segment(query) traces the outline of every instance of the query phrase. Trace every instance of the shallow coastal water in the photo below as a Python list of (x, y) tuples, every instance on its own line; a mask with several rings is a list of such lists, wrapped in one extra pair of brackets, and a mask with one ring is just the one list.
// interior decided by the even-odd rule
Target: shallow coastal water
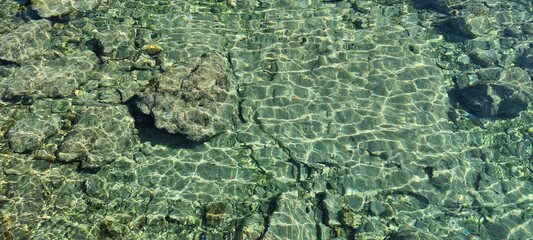
[(533, 143), (533, 2), (474, 0), (468, 1), (318, 1), (248, 0), (202, 1), (65, 0), (11, 1), (0, 2), (0, 230), (2, 239), (459, 239), (527, 239), (533, 230)]

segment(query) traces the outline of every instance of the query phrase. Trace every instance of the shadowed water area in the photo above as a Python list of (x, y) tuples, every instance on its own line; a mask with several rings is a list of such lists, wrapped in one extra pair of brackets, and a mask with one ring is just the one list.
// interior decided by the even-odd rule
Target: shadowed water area
[(291, 1), (279, 0), (173, 1), (99, 0), (4, 0), (0, 5), (0, 239), (320, 239), (528, 239), (533, 233), (533, 5), (532, 1), (460, 0), (412, 1), (388, 0)]

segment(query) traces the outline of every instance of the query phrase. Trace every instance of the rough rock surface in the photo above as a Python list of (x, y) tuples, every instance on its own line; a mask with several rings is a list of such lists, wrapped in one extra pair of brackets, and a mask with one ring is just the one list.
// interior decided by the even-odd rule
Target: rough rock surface
[(6, 137), (9, 143), (10, 148), (15, 152), (22, 153), (39, 149), (44, 142), (45, 139), (51, 136), (59, 133), (61, 119), (56, 115), (52, 115), (46, 118), (41, 118), (34, 116), (26, 117), (16, 121), (15, 123), (7, 133)]
[(492, 28), (489, 16), (469, 15), (466, 16), (462, 16), (450, 19), (450, 24), (455, 30), (459, 32), (463, 35), (470, 38), (480, 37), (481, 36), (488, 33)]
[(0, 60), (8, 61), (18, 63), (20, 63), (31, 58), (40, 56), (49, 47), (50, 39), (49, 31), (51, 30), (51, 23), (47, 20), (43, 19), (41, 20), (31, 21), (21, 26), (6, 34), (0, 36)]
[[(55, 26), (50, 51), (62, 55), (85, 48), (96, 53), (102, 60), (90, 78), (77, 87), (82, 94), (51, 99), (44, 96), (29, 105), (0, 102), (0, 132), (4, 133), (21, 115), (31, 113), (44, 117), (56, 112), (63, 119), (62, 134), (50, 141), (59, 145), (27, 154), (13, 154), (5, 138), (0, 138), (0, 231), (5, 238), (18, 239), (442, 239), (528, 239), (533, 233), (531, 210), (533, 189), (532, 172), (533, 113), (530, 106), (516, 118), (487, 121), (470, 118), (460, 110), (456, 119), (449, 118), (450, 105), (448, 93), (457, 74), (463, 74), (462, 87), (480, 83), (516, 87), (524, 97), (531, 92), (531, 72), (514, 62), (529, 46), (531, 39), (521, 36), (520, 26), (533, 21), (530, 1), (464, 0), (420, 1), (382, 0), (333, 1), (246, 0), (239, 1), (157, 1), (115, 0)], [(215, 116), (237, 110), (237, 119), (224, 118), (231, 130), (200, 143), (190, 144), (179, 135), (183, 116), (172, 117), (167, 113), (188, 112), (196, 105), (200, 111)], [(222, 54), (226, 71), (237, 97), (226, 102), (205, 96), (204, 92), (219, 88), (208, 75), (216, 75), (217, 65), (201, 54), (212, 51)], [(159, 130), (140, 122), (137, 126), (143, 143), (138, 147), (118, 147), (127, 139), (136, 142), (131, 118), (123, 105), (133, 102), (166, 130)], [(455, 35), (464, 27), (466, 36), (485, 21), (474, 16), (491, 19), (491, 33), (466, 38)], [(434, 23), (462, 15), (467, 26), (437, 29)], [(6, 77), (30, 61), (0, 66), (0, 75)], [(477, 65), (472, 53), (496, 48), (497, 58), (478, 53)], [(33, 154), (38, 151), (55, 154), (56, 158), (36, 158)], [(514, 36), (505, 34), (505, 28), (517, 28)], [(80, 162), (86, 166), (101, 166), (94, 169), (79, 169)], [(19, 18), (13, 26), (27, 24)], [(165, 128), (174, 129), (177, 134), (169, 134)], [(46, 66), (50, 58), (39, 58)]]
[(66, 137), (60, 146), (57, 155), (60, 161), (65, 162), (81, 161), (82, 167), (91, 168), (95, 168), (100, 167), (113, 161), (118, 157), (130, 154), (135, 151), (135, 147), (137, 143), (136, 131), (134, 127), (134, 121), (129, 114), (128, 109), (123, 106), (108, 106), (104, 107), (82, 107), (79, 111), (78, 115), (75, 120), (76, 124)]
[(517, 59), (517, 65), (525, 69), (528, 69), (533, 70), (533, 48), (527, 48)]
[(460, 106), (477, 117), (484, 118), (514, 118), (519, 116), (520, 112), (526, 110), (533, 100), (533, 85), (526, 70), (516, 67), (510, 67), (500, 72), (500, 78), (493, 81), (477, 82), (469, 86), (456, 89), (451, 92), (452, 99), (460, 104)]
[(81, 1), (73, 0), (32, 0), (31, 3), (32, 8), (36, 10), (41, 17), (46, 18), (57, 16), (65, 15), (70, 13), (76, 11), (82, 12), (90, 10), (97, 6), (99, 2), (98, 0), (85, 0)]
[(95, 66), (99, 61), (92, 51), (76, 51), (74, 53), (49, 60), (35, 60), (25, 62), (19, 69), (9, 76), (5, 78), (0, 78), (0, 97), (7, 100), (16, 102), (20, 101), (31, 102), (35, 99), (44, 97), (53, 98), (66, 97), (74, 94), (74, 90), (78, 87), (80, 83), (84, 83)]
[(153, 117), (156, 128), (164, 129), (171, 133), (178, 133), (186, 135), (188, 139), (195, 141), (204, 141), (228, 129), (235, 110), (235, 92), (227, 72), (227, 60), (218, 53), (213, 52), (203, 54), (198, 65), (187, 73), (177, 73), (174, 69), (165, 73), (146, 89), (138, 94), (136, 105), (140, 111)]
[(517, 117), (519, 113), (528, 107), (528, 103), (519, 97), (519, 90), (500, 85), (484, 84), (478, 84), (476, 85), (470, 86), (457, 90), (455, 94), (456, 100), (467, 110), (477, 117), (488, 118), (494, 117), (507, 118), (512, 118)]

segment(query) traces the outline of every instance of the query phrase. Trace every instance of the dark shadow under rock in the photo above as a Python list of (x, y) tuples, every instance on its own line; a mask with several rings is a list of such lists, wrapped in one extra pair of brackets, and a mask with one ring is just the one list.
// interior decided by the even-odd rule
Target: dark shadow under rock
[(526, 50), (521, 54), (520, 54), (516, 61), (516, 64), (524, 69), (532, 69), (533, 71), (533, 48), (530, 48)]
[(141, 143), (148, 142), (154, 145), (161, 145), (166, 146), (170, 148), (177, 149), (181, 148), (190, 149), (194, 148), (202, 144), (201, 142), (192, 141), (188, 139), (185, 135), (181, 134), (173, 134), (161, 129), (155, 128), (153, 119), (149, 116), (145, 115), (141, 113), (135, 113), (136, 118), (135, 125), (137, 129)]

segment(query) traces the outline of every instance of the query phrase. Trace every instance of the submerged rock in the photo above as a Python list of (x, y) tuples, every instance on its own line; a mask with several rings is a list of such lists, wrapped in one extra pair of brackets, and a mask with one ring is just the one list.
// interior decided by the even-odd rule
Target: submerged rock
[(134, 121), (129, 114), (128, 109), (124, 106), (108, 106), (104, 107), (83, 107), (79, 112), (75, 120), (74, 126), (60, 146), (57, 154), (59, 161), (70, 162), (81, 161), (82, 167), (87, 168), (98, 168), (110, 163), (120, 156), (127, 156), (137, 151), (134, 147), (138, 142), (134, 125)]
[(277, 208), (271, 215), (269, 226), (269, 231), (266, 232), (265, 237), (267, 239), (313, 239), (317, 234), (313, 213), (306, 210), (306, 206), (302, 202), (302, 200), (295, 191), (292, 191), (281, 194), (276, 203)]
[(521, 54), (519, 56), (516, 61), (516, 64), (521, 67), (525, 69), (533, 69), (533, 48), (529, 48), (526, 50)]
[(450, 28), (451, 26), (455, 32), (456, 31), (466, 37), (471, 38), (476, 38), (487, 34), (493, 29), (492, 25), (488, 16), (469, 15), (464, 16), (456, 17), (449, 19)]
[(518, 116), (520, 112), (526, 109), (528, 105), (527, 100), (522, 98), (519, 92), (504, 85), (492, 84), (477, 84), (457, 90), (453, 93), (453, 96), (460, 105), (468, 111), (477, 117), (488, 118), (496, 117), (501, 118), (513, 118)]
[(0, 95), (3, 99), (15, 102), (30, 102), (37, 98), (58, 98), (72, 95), (75, 89), (79, 87), (79, 84), (85, 82), (92, 70), (98, 62), (98, 58), (90, 51), (79, 52), (73, 54), (64, 56), (50, 60), (26, 61), (16, 72), (10, 76), (5, 78), (0, 78)]
[(53, 115), (46, 118), (40, 118), (36, 116), (26, 117), (16, 121), (6, 135), (11, 150), (18, 153), (22, 153), (39, 149), (46, 139), (51, 136), (59, 133), (61, 119), (57, 115)]
[(31, 3), (32, 8), (36, 10), (41, 17), (46, 18), (56, 16), (65, 15), (73, 12), (78, 11), (82, 12), (90, 10), (94, 8), (98, 5), (98, 1), (96, 0), (72, 1), (74, 0), (32, 0)]
[(66, 97), (73, 94), (74, 90), (78, 87), (80, 83), (85, 81), (94, 67), (98, 63), (98, 59), (92, 52), (84, 51), (54, 59), (47, 61), (30, 61), (21, 66), (17, 72), (11, 76), (3, 80), (0, 77), (0, 85), (4, 90), (3, 94), (0, 92), (1, 97), (7, 100), (17, 102), (21, 101), (25, 102), (29, 102), (33, 99), (45, 97), (52, 98)]
[(137, 108), (143, 113), (151, 116), (154, 120), (156, 127), (172, 133), (177, 133), (186, 135), (188, 139), (195, 141), (204, 141), (228, 129), (235, 110), (236, 100), (235, 92), (227, 72), (227, 60), (218, 53), (211, 52), (203, 55), (199, 63), (188, 73), (179, 72), (175, 70), (168, 71), (143, 91), (139, 93), (136, 103)]
[(18, 63), (18, 64), (33, 57), (43, 54), (48, 47), (50, 42), (50, 34), (47, 32), (52, 29), (49, 20), (44, 20), (31, 21), (17, 28), (12, 32), (4, 34), (0, 36), (0, 60)]

